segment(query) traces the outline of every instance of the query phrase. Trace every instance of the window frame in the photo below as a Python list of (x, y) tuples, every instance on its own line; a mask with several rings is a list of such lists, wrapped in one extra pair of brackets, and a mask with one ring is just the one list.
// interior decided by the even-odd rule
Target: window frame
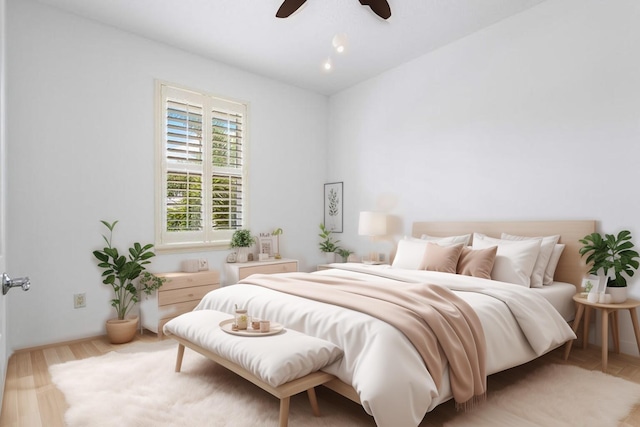
[[(249, 122), (250, 106), (248, 102), (225, 97), (167, 82), (156, 80), (155, 95), (155, 108), (156, 131), (155, 144), (155, 221), (155, 251), (160, 252), (184, 252), (192, 250), (205, 250), (209, 249), (220, 250), (229, 248), (231, 237), (236, 229), (249, 227), (248, 214), (248, 170)], [(191, 231), (171, 232), (167, 231), (167, 210), (166, 205), (168, 176), (170, 169), (166, 154), (167, 105), (165, 101), (174, 93), (203, 104), (202, 158), (201, 174), (202, 198), (202, 221), (205, 225), (201, 231)], [(211, 123), (206, 125), (207, 105), (217, 105), (220, 109), (227, 107), (234, 111), (238, 110), (243, 114), (242, 127), (242, 163), (241, 172), (232, 174), (240, 177), (242, 181), (241, 211), (242, 221), (239, 227), (226, 230), (214, 230), (212, 224), (213, 188), (212, 177), (225, 171), (224, 168), (214, 166), (211, 156), (212, 152), (212, 141), (206, 138), (211, 132), (205, 132), (205, 126), (211, 127)], [(204, 164), (208, 158), (208, 165)]]

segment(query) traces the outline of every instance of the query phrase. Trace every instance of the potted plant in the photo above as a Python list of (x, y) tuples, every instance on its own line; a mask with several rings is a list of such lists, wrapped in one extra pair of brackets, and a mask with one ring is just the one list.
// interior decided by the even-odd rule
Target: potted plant
[[(139, 318), (135, 316), (130, 318), (126, 317), (130, 310), (138, 303), (140, 290), (148, 294), (162, 286), (165, 279), (157, 277), (145, 271), (145, 265), (150, 263), (149, 259), (155, 255), (152, 244), (142, 245), (136, 242), (132, 247), (128, 248), (128, 256), (119, 253), (118, 249), (112, 246), (113, 231), (118, 221), (112, 223), (102, 220), (102, 224), (109, 230), (109, 236), (102, 235), (107, 246), (100, 250), (93, 251), (93, 255), (99, 261), (98, 265), (102, 270), (103, 283), (112, 287), (114, 294), (111, 304), (116, 310), (117, 318), (108, 320), (106, 324), (107, 334), (111, 342), (117, 344), (131, 341), (135, 335)], [(133, 282), (140, 277), (139, 288)]]
[(339, 240), (333, 240), (332, 235), (332, 231), (327, 229), (323, 222), (319, 225), (321, 232), (318, 236), (324, 240), (319, 244), (320, 250), (326, 254), (328, 263), (335, 262), (335, 252), (340, 249), (337, 243), (339, 243)]
[(354, 253), (353, 251), (346, 249), (342, 248), (338, 248), (335, 252), (336, 253), (342, 258), (344, 262), (348, 262), (348, 259), (350, 255)]
[(617, 236), (608, 234), (603, 237), (598, 232), (591, 233), (579, 241), (584, 245), (579, 251), (581, 256), (587, 256), (586, 263), (592, 263), (589, 274), (600, 275), (602, 282), (606, 279), (608, 291), (612, 296), (612, 301), (616, 303), (623, 302), (627, 299), (627, 280), (625, 276), (632, 277), (640, 264), (638, 260), (640, 256), (634, 249), (634, 245), (631, 241), (632, 237), (628, 230), (621, 230)]
[(235, 231), (232, 237), (230, 244), (231, 248), (238, 248), (237, 262), (248, 262), (248, 249), (255, 241), (255, 237), (253, 237), (248, 229), (240, 229)]

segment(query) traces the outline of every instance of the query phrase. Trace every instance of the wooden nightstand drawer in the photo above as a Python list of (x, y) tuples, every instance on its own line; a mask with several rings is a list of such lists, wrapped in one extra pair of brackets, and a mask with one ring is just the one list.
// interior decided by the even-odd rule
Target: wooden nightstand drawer
[(157, 274), (157, 276), (166, 278), (167, 280), (160, 289), (161, 292), (164, 292), (176, 289), (215, 284), (220, 282), (218, 271), (201, 271), (203, 272), (187, 273), (178, 272), (176, 273), (167, 273)]
[(213, 284), (215, 285), (199, 286), (162, 291), (158, 293), (158, 305), (162, 306), (195, 300), (199, 301), (207, 293), (212, 290), (219, 288), (219, 284)]
[(159, 307), (159, 319), (170, 319), (191, 311), (197, 306), (200, 300), (195, 300), (191, 301), (188, 301)]
[(294, 259), (280, 259), (278, 260), (258, 261), (243, 263), (227, 263), (225, 269), (226, 274), (225, 283), (228, 284), (235, 284), (240, 280), (254, 274), (271, 274), (293, 272), (298, 272), (298, 261)]
[(156, 333), (159, 338), (163, 338), (162, 328), (167, 321), (182, 314), (193, 310), (207, 293), (220, 287), (220, 276), (218, 271), (211, 270), (192, 273), (176, 272), (154, 274), (167, 280), (160, 289), (150, 295), (141, 295), (142, 301), (140, 308), (142, 326)]
[(297, 272), (297, 262), (287, 262), (287, 263), (259, 266), (243, 268), (239, 269), (239, 279), (245, 278), (253, 274), (271, 274), (291, 272)]

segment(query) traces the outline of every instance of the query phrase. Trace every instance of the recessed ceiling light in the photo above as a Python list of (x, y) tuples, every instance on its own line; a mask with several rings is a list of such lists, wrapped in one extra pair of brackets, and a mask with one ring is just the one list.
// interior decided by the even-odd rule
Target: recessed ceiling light
[(345, 52), (347, 45), (347, 39), (346, 34), (337, 34), (333, 37), (332, 42), (332, 44), (337, 53), (341, 53)]
[(324, 62), (323, 67), (323, 69), (326, 71), (330, 71), (332, 68), (332, 63), (331, 58), (329, 58)]

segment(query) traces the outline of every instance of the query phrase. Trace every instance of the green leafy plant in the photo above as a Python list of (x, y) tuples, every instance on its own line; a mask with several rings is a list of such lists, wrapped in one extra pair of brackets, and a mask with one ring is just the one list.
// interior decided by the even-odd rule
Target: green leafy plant
[(148, 294), (162, 286), (165, 280), (146, 272), (146, 265), (150, 263), (149, 259), (155, 256), (152, 244), (142, 245), (136, 242), (132, 247), (128, 248), (128, 256), (119, 253), (118, 249), (112, 246), (113, 231), (118, 221), (110, 223), (101, 219), (101, 223), (109, 230), (108, 236), (102, 235), (107, 245), (101, 250), (92, 251), (95, 258), (99, 261), (98, 266), (103, 269), (103, 283), (111, 286), (114, 292), (114, 299), (110, 300), (117, 313), (118, 319), (123, 320), (128, 312), (132, 309), (139, 300), (139, 289), (133, 282), (142, 275), (139, 285), (141, 290)]
[(585, 288), (585, 290), (588, 294), (593, 288), (593, 284), (589, 279), (586, 283)]
[(353, 251), (346, 249), (342, 248), (338, 248), (335, 252), (343, 258), (343, 259), (347, 260), (350, 255), (354, 253)]
[(250, 230), (246, 229), (239, 229), (241, 230), (236, 230), (232, 236), (230, 245), (232, 248), (239, 247), (239, 248), (246, 247), (250, 247), (255, 241), (255, 237), (251, 235)]
[(603, 237), (598, 233), (591, 233), (579, 241), (584, 245), (579, 251), (581, 256), (587, 256), (586, 263), (593, 263), (588, 273), (597, 274), (601, 269), (606, 276), (611, 268), (615, 273), (613, 277), (609, 277), (607, 286), (614, 287), (624, 287), (628, 285), (624, 274), (631, 278), (640, 265), (638, 259), (640, 256), (634, 249), (634, 245), (631, 241), (632, 237), (628, 230), (621, 230), (617, 236), (608, 234)]
[(318, 236), (324, 240), (319, 244), (319, 246), (321, 251), (327, 253), (331, 252), (335, 252), (341, 248), (337, 244), (340, 240), (333, 240), (332, 235), (332, 231), (327, 229), (324, 224), (325, 223), (320, 223), (319, 227), (321, 231)]

